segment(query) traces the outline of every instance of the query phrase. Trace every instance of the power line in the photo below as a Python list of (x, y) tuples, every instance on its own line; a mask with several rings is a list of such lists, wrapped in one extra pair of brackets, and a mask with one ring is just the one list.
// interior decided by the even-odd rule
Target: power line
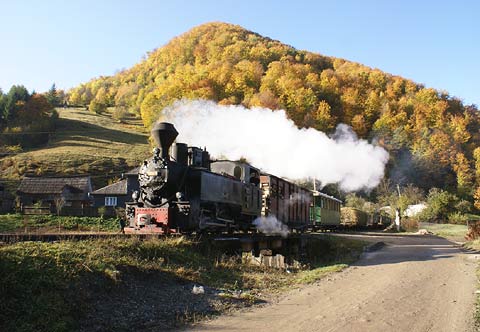
[(47, 134), (64, 135), (79, 134), (83, 134), (87, 135), (91, 133), (108, 133), (113, 131), (117, 131), (122, 133), (144, 135), (148, 135), (148, 133), (140, 132), (127, 132), (119, 130), (113, 129), (106, 129), (104, 130), (96, 130), (74, 131), (59, 132), (55, 131), (39, 131), (31, 132), (33, 131), (21, 132), (4, 132), (0, 133), (0, 135), (20, 135), (41, 134)]

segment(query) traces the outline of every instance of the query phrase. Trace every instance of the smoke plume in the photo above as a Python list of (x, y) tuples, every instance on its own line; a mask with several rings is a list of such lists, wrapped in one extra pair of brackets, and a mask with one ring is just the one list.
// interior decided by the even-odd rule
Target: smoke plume
[(288, 119), (284, 110), (273, 111), (269, 109), (255, 107), (251, 109), (236, 105), (222, 106), (210, 101), (188, 101), (182, 100), (164, 109), (162, 121), (173, 122), (179, 133), (178, 142), (183, 142), (195, 146), (206, 147), (213, 157), (234, 160), (246, 158), (250, 163), (266, 172), (293, 180), (315, 178), (323, 184), (339, 183), (341, 188), (347, 191), (374, 188), (383, 177), (385, 165), (388, 160), (388, 154), (383, 148), (370, 144), (365, 140), (359, 139), (350, 127), (344, 124), (339, 124), (331, 138), (324, 133), (311, 128), (298, 129), (292, 121)]
[(270, 235), (280, 235), (283, 237), (287, 237), (289, 233), (289, 229), (286, 225), (281, 223), (275, 216), (268, 216), (266, 217), (259, 217), (254, 220), (253, 223), (259, 231), (265, 234)]

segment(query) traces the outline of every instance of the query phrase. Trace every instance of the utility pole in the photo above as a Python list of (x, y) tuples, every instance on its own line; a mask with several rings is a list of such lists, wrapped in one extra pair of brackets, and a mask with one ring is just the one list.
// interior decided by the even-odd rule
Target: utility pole
[(397, 184), (397, 190), (399, 198), (399, 203), (396, 209), (395, 214), (395, 223), (397, 231), (400, 231), (401, 213), (400, 204), (401, 194), (399, 184)]

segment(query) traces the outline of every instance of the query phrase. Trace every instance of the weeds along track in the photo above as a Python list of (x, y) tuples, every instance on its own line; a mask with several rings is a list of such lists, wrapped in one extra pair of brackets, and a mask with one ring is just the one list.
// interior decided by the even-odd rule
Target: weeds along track
[(367, 232), (373, 230), (368, 228), (358, 228), (354, 229), (341, 229), (315, 232), (293, 233), (289, 233), (287, 237), (276, 235), (268, 235), (260, 233), (245, 233), (221, 234), (215, 233), (187, 234), (175, 233), (171, 234), (157, 233), (127, 233), (123, 234), (119, 232), (66, 232), (44, 233), (33, 232), (17, 233), (0, 233), (0, 244), (7, 244), (30, 241), (45, 242), (68, 241), (80, 241), (96, 239), (117, 238), (136, 238), (143, 240), (157, 238), (171, 238), (182, 237), (199, 242), (211, 242), (220, 246), (224, 245), (228, 247), (236, 243), (239, 245), (251, 243), (253, 245), (268, 243), (267, 247), (276, 246), (275, 242), (296, 241), (300, 240), (301, 238), (305, 239), (312, 235), (335, 233), (346, 233)]
[[(189, 235), (185, 234), (164, 234), (160, 233), (152, 234), (130, 234), (99, 232), (85, 232), (83, 233), (67, 232), (61, 233), (0, 233), (0, 243), (12, 243), (30, 241), (50, 242), (70, 240), (78, 241), (95, 239), (112, 238), (136, 238), (140, 239), (165, 238), (169, 237), (173, 238), (181, 236), (190, 239), (202, 242), (203, 241), (215, 241), (219, 243), (237, 241), (246, 241), (250, 240), (255, 241), (266, 241), (279, 240), (284, 239), (280, 236), (259, 234), (233, 234), (229, 235), (225, 234), (193, 234)], [(287, 237), (293, 239), (299, 239), (299, 234), (293, 234)]]
[(73, 240), (74, 241), (90, 240), (94, 239), (117, 238), (136, 237), (142, 239), (150, 238), (155, 237), (162, 237), (162, 235), (134, 235), (115, 233), (98, 233), (90, 232), (88, 233), (53, 233), (47, 234), (25, 233), (0, 233), (0, 243), (12, 243), (30, 241), (49, 242)]

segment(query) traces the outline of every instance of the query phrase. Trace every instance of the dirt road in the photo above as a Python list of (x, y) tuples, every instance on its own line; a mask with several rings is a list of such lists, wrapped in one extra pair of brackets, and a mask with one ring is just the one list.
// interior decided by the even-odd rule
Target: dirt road
[(198, 331), (338, 331), (364, 331), (375, 332), (402, 331), (415, 332), (419, 331), (452, 332), (473, 331), (473, 316), (476, 286), (475, 270), (476, 266), (476, 255), (463, 252), (453, 243), (443, 239), (431, 236), (381, 236), (349, 235), (372, 241), (383, 241), (387, 245), (377, 252), (366, 253), (358, 263), (342, 272), (316, 283), (290, 292), (277, 303), (228, 316), (224, 316), (210, 322), (203, 323), (192, 329)]

